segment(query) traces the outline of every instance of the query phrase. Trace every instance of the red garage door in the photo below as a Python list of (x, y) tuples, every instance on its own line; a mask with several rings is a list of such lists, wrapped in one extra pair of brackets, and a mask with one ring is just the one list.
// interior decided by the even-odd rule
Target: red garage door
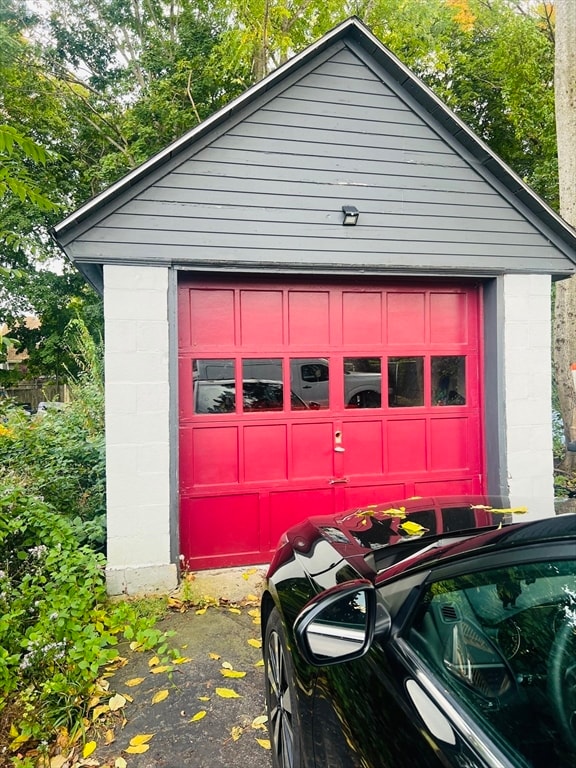
[(179, 288), (179, 351), (181, 552), (194, 569), (265, 562), (284, 529), (307, 516), (405, 497), (484, 492), (480, 383), (479, 288), (452, 284), (425, 286), (391, 284), (368, 286), (251, 283), (205, 284), (184, 281)]

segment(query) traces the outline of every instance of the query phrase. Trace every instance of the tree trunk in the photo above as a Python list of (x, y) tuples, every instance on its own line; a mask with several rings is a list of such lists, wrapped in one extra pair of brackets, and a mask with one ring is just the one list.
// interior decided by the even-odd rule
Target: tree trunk
[[(576, 2), (572, 0), (556, 0), (555, 75), (555, 105), (558, 152), (560, 213), (569, 224), (576, 225)], [(576, 441), (576, 392), (571, 367), (576, 361), (576, 276), (557, 283), (554, 319), (554, 366), (564, 430), (567, 441)], [(574, 470), (576, 463), (576, 453), (568, 453), (563, 466), (567, 470)]]

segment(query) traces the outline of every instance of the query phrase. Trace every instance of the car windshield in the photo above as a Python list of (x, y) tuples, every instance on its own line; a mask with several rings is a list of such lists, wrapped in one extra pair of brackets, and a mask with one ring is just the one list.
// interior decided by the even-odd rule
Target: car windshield
[(490, 735), (512, 759), (520, 753), (532, 768), (573, 768), (576, 749), (576, 560), (558, 560), (549, 562), (524, 563), (476, 572), (429, 584), (415, 619), (405, 639), (440, 681), (476, 719), (480, 718)]

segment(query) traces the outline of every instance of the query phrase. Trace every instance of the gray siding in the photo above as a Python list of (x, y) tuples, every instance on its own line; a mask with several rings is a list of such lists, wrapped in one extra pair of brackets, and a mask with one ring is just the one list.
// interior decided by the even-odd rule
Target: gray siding
[[(349, 271), (486, 275), (511, 272), (571, 273), (572, 267), (563, 253), (531, 223), (529, 212), (508, 203), (495, 181), (489, 182), (485, 171), (464, 148), (457, 152), (434, 119), (415, 110), (410, 98), (396, 92), (399, 86), (376, 67), (369, 67), (347, 46), (336, 45), (332, 56), (287, 87), (282, 84), (269, 92), (267, 101), (193, 154), (194, 144), (180, 164), (152, 183), (66, 246), (68, 251), (79, 263), (149, 263), (231, 269)], [(352, 228), (341, 227), (343, 203), (355, 204), (360, 211), (359, 224)]]

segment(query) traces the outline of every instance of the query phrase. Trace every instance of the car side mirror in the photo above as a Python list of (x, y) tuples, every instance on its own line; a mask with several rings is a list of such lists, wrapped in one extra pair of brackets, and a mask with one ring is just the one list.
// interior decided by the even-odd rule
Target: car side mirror
[(366, 580), (361, 579), (339, 585), (318, 595), (307, 604), (297, 618), (294, 627), (296, 642), (299, 650), (306, 662), (314, 666), (325, 666), (359, 658), (367, 652), (371, 645), (374, 635), (376, 611), (376, 595), (374, 585)]

